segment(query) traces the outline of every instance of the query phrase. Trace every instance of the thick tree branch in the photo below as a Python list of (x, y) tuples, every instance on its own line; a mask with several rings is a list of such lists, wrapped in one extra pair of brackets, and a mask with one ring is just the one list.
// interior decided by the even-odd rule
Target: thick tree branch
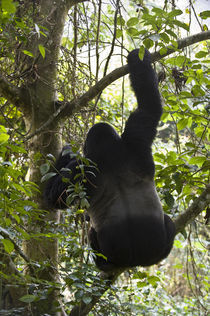
[(173, 47), (173, 45), (169, 45), (167, 48), (167, 52), (166, 53), (162, 55), (158, 52), (155, 52), (152, 57), (152, 62), (157, 61), (163, 58), (164, 57), (169, 55), (173, 53), (178, 49), (182, 49), (184, 48), (200, 42), (203, 41), (210, 39), (210, 31), (205, 31), (207, 32), (201, 32), (188, 37), (182, 39), (177, 41), (177, 48)]
[(23, 105), (23, 101), (21, 95), (21, 89), (16, 87), (12, 84), (0, 73), (0, 94), (6, 99), (10, 102), (18, 106), (21, 104), (22, 105)]
[[(128, 64), (118, 68), (113, 71), (103, 78), (87, 91), (83, 96), (66, 104), (57, 116), (64, 118), (71, 115), (75, 110), (79, 111), (78, 110), (83, 107), (109, 85), (124, 75), (128, 74)], [(210, 39), (210, 31), (202, 32), (177, 41), (177, 43), (178, 49), (182, 49), (195, 43)], [(151, 54), (152, 62), (156, 62), (165, 57), (175, 52), (177, 48), (173, 48), (171, 44), (167, 47), (167, 52), (163, 56), (158, 52)]]
[[(99, 93), (112, 83), (124, 75), (128, 74), (128, 65), (123, 66), (118, 68), (113, 71), (103, 78), (92, 87), (84, 94), (80, 97), (76, 99), (69, 102), (57, 102), (58, 108), (54, 113), (40, 128), (36, 130), (36, 132), (28, 136), (26, 139), (27, 140), (36, 135), (47, 129), (47, 127), (51, 125), (52, 122), (61, 120), (72, 115), (73, 112), (78, 110), (87, 105), (87, 103), (94, 99)], [(202, 32), (185, 38), (178, 41), (177, 40), (178, 49), (182, 49), (189, 46), (194, 44), (205, 40), (210, 39), (210, 31), (205, 31), (207, 32)], [(167, 47), (167, 51), (163, 56), (158, 52), (152, 53), (152, 62), (158, 61), (164, 57), (169, 55), (175, 52), (177, 48), (173, 48), (171, 44)]]
[[(61, 111), (60, 110), (56, 117), (60, 117), (64, 118), (71, 115), (75, 110), (79, 111), (78, 110), (86, 105), (90, 101), (98, 95), (99, 93), (116, 80), (125, 75), (128, 74), (128, 64), (118, 68), (113, 71), (103, 78), (92, 87), (83, 95), (79, 98), (70, 102), (65, 104)], [(194, 44), (205, 40), (210, 39), (210, 31), (202, 32), (177, 41), (177, 46), (179, 50), (184, 48)], [(167, 52), (163, 56), (158, 52), (151, 54), (152, 62), (156, 62), (164, 57), (174, 53), (177, 49), (171, 45), (167, 47)]]
[[(177, 234), (184, 230), (185, 227), (189, 224), (208, 206), (210, 202), (210, 185), (207, 185), (206, 189), (205, 189), (199, 197), (195, 199), (193, 203), (191, 205), (185, 212), (178, 216), (178, 217), (175, 221), (176, 230), (176, 234)], [(69, 316), (83, 316), (87, 315), (90, 311), (100, 299), (100, 297), (98, 296), (94, 296), (93, 295), (92, 300), (89, 304), (84, 304), (86, 303), (82, 302), (77, 306), (74, 307), (70, 313)], [(102, 273), (101, 274), (102, 279), (107, 278), (106, 284), (101, 295), (102, 296), (109, 288), (115, 281), (122, 272), (124, 272), (124, 268), (111, 275), (107, 275)], [(94, 283), (93, 286), (94, 288)]]
[(205, 189), (199, 197), (195, 199), (193, 203), (191, 205), (185, 212), (178, 216), (178, 217), (175, 221), (176, 230), (176, 234), (177, 234), (184, 230), (184, 228), (196, 218), (210, 203), (210, 185), (207, 185), (206, 189)]

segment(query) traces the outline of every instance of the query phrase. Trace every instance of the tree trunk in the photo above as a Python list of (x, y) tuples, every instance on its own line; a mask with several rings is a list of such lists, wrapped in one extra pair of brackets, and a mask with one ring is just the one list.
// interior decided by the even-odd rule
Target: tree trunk
[[(63, 31), (65, 20), (70, 6), (74, 4), (74, 1), (47, 0), (42, 0), (39, 4), (35, 24), (44, 26), (47, 29), (48, 37), (34, 35), (32, 39), (27, 45), (27, 50), (33, 53), (35, 57), (32, 65), (30, 56), (24, 66), (33, 69), (22, 90), (24, 91), (24, 97), (28, 104), (24, 106), (25, 122), (28, 131), (32, 133), (36, 131), (52, 114), (55, 110), (55, 99), (56, 66), (59, 54), (60, 43)], [(47, 289), (44, 281), (49, 281), (54, 284), (58, 281), (57, 274), (58, 250), (58, 244), (57, 239), (53, 238), (30, 238), (30, 240), (25, 241), (24, 248), (26, 255), (30, 260), (44, 263), (43, 267), (36, 276), (41, 281), (43, 292), (43, 298), (37, 302), (32, 304), (33, 315), (42, 315), (46, 313), (52, 315), (59, 314), (56, 310), (58, 305), (57, 298), (57, 291), (53, 285)], [(59, 126), (56, 122), (51, 125), (39, 135), (33, 137), (29, 140), (27, 145), (29, 154), (29, 180), (37, 184), (40, 190), (34, 197), (34, 201), (43, 209), (42, 194), (43, 185), (40, 181), (41, 177), (39, 167), (45, 160), (47, 153), (52, 153), (56, 158), (61, 149), (61, 139), (59, 135)], [(28, 233), (37, 235), (48, 233), (50, 228), (53, 229), (53, 224), (59, 221), (59, 211), (49, 211), (45, 214), (26, 224)], [(39, 50), (39, 44), (45, 48), (45, 57), (43, 58)]]

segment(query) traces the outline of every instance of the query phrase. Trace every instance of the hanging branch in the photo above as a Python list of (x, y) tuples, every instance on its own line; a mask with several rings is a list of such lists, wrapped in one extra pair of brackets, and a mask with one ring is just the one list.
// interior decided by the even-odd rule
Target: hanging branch
[[(115, 81), (128, 73), (128, 64), (118, 68), (113, 71), (104, 77), (99, 81), (85, 93), (80, 97), (76, 99), (69, 102), (56, 102), (58, 107), (58, 108), (44, 124), (32, 134), (25, 138), (26, 141), (36, 135), (39, 134), (48, 128), (52, 123), (56, 121), (57, 123), (61, 120), (65, 119), (67, 117), (71, 116), (74, 112), (79, 110), (84, 107), (108, 86)], [(172, 48), (172, 44), (167, 47), (167, 51), (163, 56), (158, 52), (151, 54), (151, 58), (152, 62), (156, 62), (165, 57), (177, 51), (177, 49), (182, 49), (189, 46), (202, 41), (210, 39), (210, 31), (205, 31), (207, 32), (202, 32), (185, 38), (177, 41), (177, 48)]]

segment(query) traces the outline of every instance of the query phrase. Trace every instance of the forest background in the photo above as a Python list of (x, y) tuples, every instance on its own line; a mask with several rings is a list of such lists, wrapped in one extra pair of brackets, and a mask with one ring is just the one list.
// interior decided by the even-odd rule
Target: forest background
[[(209, 202), (210, 198), (208, 153), (209, 147), (209, 83), (208, 72), (209, 56), (208, 1), (184, 1), (168, 0), (153, 3), (149, 1), (41, 0), (25, 1), (1, 0), (0, 7), (0, 174), (0, 315), (208, 315), (208, 237)], [(164, 104), (164, 111), (153, 150), (156, 167), (156, 186), (165, 212), (173, 218), (176, 224), (177, 234), (173, 250), (167, 259), (152, 268), (136, 268), (111, 275), (102, 274), (95, 267), (92, 253), (87, 240), (88, 223), (83, 220), (87, 204), (86, 195), (82, 188), (75, 186), (73, 194), (78, 197), (78, 204), (61, 212), (44, 209), (42, 194), (45, 182), (55, 171), (52, 166), (63, 145), (69, 143), (81, 154), (85, 137), (90, 127), (96, 122), (103, 121), (110, 123), (121, 133), (129, 113), (136, 107), (136, 100), (130, 88), (127, 73), (126, 57), (129, 51), (139, 46), (141, 58), (145, 47), (150, 50), (159, 81), (159, 86)]]

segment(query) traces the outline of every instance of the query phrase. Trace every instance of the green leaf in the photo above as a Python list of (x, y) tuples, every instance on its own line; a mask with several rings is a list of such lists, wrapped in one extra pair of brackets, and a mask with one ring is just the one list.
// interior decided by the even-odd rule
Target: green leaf
[(130, 27), (134, 26), (134, 25), (138, 24), (139, 20), (138, 18), (134, 17), (130, 18), (127, 22), (127, 26)]
[(39, 50), (44, 60), (45, 56), (45, 47), (43, 45), (39, 44), (38, 48), (39, 46)]
[(159, 278), (156, 276), (149, 276), (148, 278), (148, 282), (153, 286), (154, 286), (158, 283), (156, 282), (160, 282), (160, 278)]
[(147, 286), (147, 283), (143, 281), (139, 281), (138, 283), (137, 281), (137, 287), (140, 288)]
[(174, 199), (172, 195), (168, 192), (167, 191), (164, 197), (164, 199), (166, 203), (169, 207), (170, 208), (172, 208), (174, 204)]
[(181, 15), (183, 12), (181, 10), (177, 9), (176, 9), (172, 11), (168, 14), (169, 19), (170, 18)]
[(44, 163), (46, 164), (42, 164), (40, 167), (40, 169), (41, 175), (42, 175), (46, 174), (49, 170), (50, 168), (50, 164), (48, 163)]
[(37, 296), (28, 294), (29, 295), (26, 295), (22, 296), (19, 300), (23, 302), (28, 303), (34, 302), (37, 298)]
[(195, 165), (202, 166), (205, 161), (206, 163), (206, 159), (208, 158), (202, 156), (198, 156), (196, 157), (192, 157), (189, 161), (190, 164)]
[(138, 53), (140, 60), (143, 60), (145, 52), (145, 50), (144, 46), (141, 46), (139, 50), (139, 55)]
[(184, 118), (180, 120), (177, 124), (177, 129), (180, 130), (184, 129), (188, 124), (188, 118)]
[(182, 248), (183, 248), (183, 247), (182, 243), (178, 240), (175, 240), (174, 242), (174, 246), (179, 249)]
[(137, 272), (133, 275), (133, 279), (143, 279), (147, 277), (147, 274), (148, 273), (139, 271)]
[(176, 188), (175, 188), (178, 194), (180, 194), (182, 192), (183, 184), (181, 177), (181, 174), (179, 172), (175, 172), (177, 173), (173, 174), (173, 176), (172, 176), (175, 182), (176, 186)]
[(12, 0), (1, 0), (1, 6), (3, 10), (11, 14), (14, 14), (16, 11), (16, 7), (15, 2), (14, 4)]
[(207, 56), (208, 54), (208, 52), (204, 51), (200, 51), (194, 55), (196, 56), (194, 57), (199, 58), (203, 58)]
[(51, 154), (47, 154), (47, 158), (54, 162), (56, 161), (56, 158)]
[(175, 65), (179, 67), (182, 67), (183, 65), (186, 61), (186, 56), (178, 56), (175, 60)]
[(116, 32), (116, 38), (118, 38), (122, 37), (123, 32), (122, 31), (121, 29), (117, 29)]
[(172, 30), (168, 29), (164, 31), (173, 37), (177, 39), (178, 35), (177, 37), (177, 33), (176, 35)]
[(174, 20), (173, 23), (178, 26), (188, 31), (189, 31), (189, 25), (187, 25), (187, 24), (177, 20)]
[(75, 292), (75, 297), (78, 301), (79, 300), (83, 297), (84, 293), (84, 291), (82, 290), (77, 290), (79, 291)]
[(56, 175), (58, 173), (51, 172), (46, 174), (41, 178), (41, 181), (42, 183), (48, 180), (52, 177)]
[(162, 40), (166, 43), (169, 43), (170, 39), (168, 35), (164, 32), (159, 34), (161, 35), (160, 36)]
[(167, 51), (167, 48), (163, 47), (160, 49), (160, 54), (161, 56), (167, 53), (168, 49)]
[(9, 135), (6, 133), (0, 133), (0, 144), (2, 144), (6, 142), (7, 142), (8, 138), (9, 140)]
[(200, 12), (200, 16), (202, 19), (206, 19), (210, 17), (210, 10), (208, 10)]
[(192, 94), (196, 97), (203, 96), (205, 96), (205, 92), (203, 91), (199, 85), (194, 85), (191, 90)]
[(22, 50), (22, 52), (26, 55), (31, 56), (29, 57), (34, 57), (33, 53), (29, 51), (25, 50)]
[(148, 38), (143, 41), (144, 46), (148, 49), (150, 49), (154, 44), (153, 40), (152, 40)]
[(168, 112), (164, 112), (161, 117), (161, 121), (166, 122), (167, 122), (168, 119), (170, 115)]
[(166, 15), (166, 12), (163, 10), (157, 7), (153, 7), (152, 11), (158, 15)]
[(1, 242), (3, 243), (5, 251), (8, 253), (11, 253), (14, 249), (14, 244), (8, 239), (2, 239)]
[(120, 16), (121, 17), (117, 17), (117, 25), (119, 25), (124, 26), (125, 24), (125, 20)]
[(92, 297), (90, 296), (85, 295), (82, 297), (82, 301), (86, 304), (88, 304), (92, 301)]
[(130, 27), (127, 29), (127, 33), (131, 36), (136, 36), (140, 33), (139, 32), (136, 28), (132, 27)]

